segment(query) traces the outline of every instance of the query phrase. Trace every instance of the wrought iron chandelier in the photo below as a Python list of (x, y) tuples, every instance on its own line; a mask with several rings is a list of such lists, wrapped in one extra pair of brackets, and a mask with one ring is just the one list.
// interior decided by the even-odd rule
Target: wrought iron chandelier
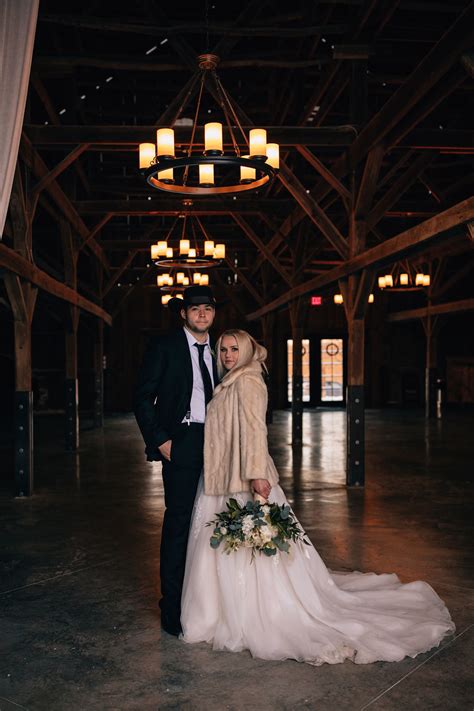
[[(186, 214), (181, 214), (174, 222), (169, 231), (165, 240), (161, 240), (150, 246), (151, 258), (158, 267), (168, 269), (177, 268), (209, 268), (219, 265), (226, 255), (225, 243), (215, 244), (213, 240), (209, 239), (199, 218), (193, 219)], [(173, 231), (181, 218), (183, 222), (179, 240), (173, 237)], [(203, 234), (202, 246), (199, 246), (198, 236), (195, 224), (198, 225)], [(168, 243), (173, 239), (178, 244), (174, 247)]]
[(429, 273), (414, 270), (410, 265), (406, 265), (406, 269), (404, 272), (398, 264), (397, 267), (389, 273), (378, 277), (378, 285), (381, 290), (387, 289), (391, 291), (406, 291), (417, 290), (430, 286), (431, 281)]
[[(156, 143), (140, 143), (139, 148), (139, 168), (151, 187), (176, 195), (199, 196), (209, 196), (250, 191), (269, 185), (279, 169), (279, 146), (275, 143), (267, 143), (267, 133), (265, 129), (257, 128), (250, 130), (248, 140), (237, 116), (237, 108), (226, 92), (215, 70), (220, 58), (216, 55), (207, 53), (198, 56), (198, 69), (193, 79), (200, 85), (189, 145), (182, 145), (184, 155), (178, 156), (175, 149), (174, 127), (180, 117), (186, 104), (182, 104), (169, 128), (157, 128)], [(224, 153), (223, 127), (221, 122), (205, 123), (203, 137), (196, 135), (203, 91), (205, 87), (214, 95), (222, 111), (233, 148), (231, 153)], [(196, 152), (196, 138), (204, 145), (204, 152)], [(235, 133), (240, 134), (240, 145)]]

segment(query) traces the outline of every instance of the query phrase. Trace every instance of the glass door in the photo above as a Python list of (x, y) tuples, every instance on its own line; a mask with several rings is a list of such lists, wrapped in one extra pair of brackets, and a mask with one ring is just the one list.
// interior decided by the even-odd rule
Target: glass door
[[(302, 387), (303, 397), (302, 395), (303, 402), (310, 402), (310, 343), (309, 339), (302, 339), (302, 368), (303, 382)], [(288, 402), (292, 403), (293, 371), (293, 340), (289, 339), (287, 342), (287, 390)]]
[(344, 366), (343, 339), (338, 338), (330, 339), (321, 339), (321, 349), (320, 353), (321, 359), (321, 389), (320, 394), (322, 403), (344, 402)]

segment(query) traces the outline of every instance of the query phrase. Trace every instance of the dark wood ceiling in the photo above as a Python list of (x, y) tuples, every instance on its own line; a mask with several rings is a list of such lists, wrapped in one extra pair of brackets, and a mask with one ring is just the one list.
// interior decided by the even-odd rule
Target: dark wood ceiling
[[(132, 3), (41, 0), (21, 155), (32, 174), (27, 188), (38, 197), (33, 243), (36, 265), (60, 279), (63, 267), (60, 221), (67, 218), (82, 246), (78, 290), (113, 313), (123, 298), (124, 285), (144, 285), (153, 275), (147, 247), (166, 232), (183, 209), (182, 200), (149, 189), (137, 171), (137, 144), (153, 137), (154, 126), (168, 116), (196, 68), (196, 55), (208, 49), (220, 55), (219, 77), (251, 124), (268, 127), (269, 134), (281, 143), (285, 167), (269, 190), (237, 199), (195, 199), (192, 208), (210, 235), (226, 242), (228, 258), (216, 277), (223, 288), (236, 272), (245, 312), (251, 313), (295, 288), (344, 264), (350, 255), (350, 218), (359, 185), (364, 181), (366, 237), (365, 250), (379, 245), (473, 196), (474, 132), (472, 128), (473, 3), (414, 0), (341, 0), (281, 2), (159, 2), (145, 0)], [(472, 254), (466, 217), (451, 229), (450, 239), (401, 254), (399, 258), (433, 263), (446, 279), (458, 270), (459, 254)], [(211, 96), (205, 96), (201, 123), (220, 114)], [(192, 100), (180, 116), (191, 119), (195, 108)], [(186, 141), (190, 129), (177, 128), (177, 140)]]

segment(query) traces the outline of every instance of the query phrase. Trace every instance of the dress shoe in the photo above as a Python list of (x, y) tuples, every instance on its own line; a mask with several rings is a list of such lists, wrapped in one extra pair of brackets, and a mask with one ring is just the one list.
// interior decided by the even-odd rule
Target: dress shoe
[(182, 628), (179, 619), (174, 619), (170, 616), (162, 612), (161, 617), (161, 626), (164, 631), (171, 635), (178, 637), (182, 632)]

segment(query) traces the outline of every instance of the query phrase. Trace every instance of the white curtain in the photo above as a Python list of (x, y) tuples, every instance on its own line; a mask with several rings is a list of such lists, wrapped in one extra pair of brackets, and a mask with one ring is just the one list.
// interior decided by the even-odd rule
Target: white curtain
[(12, 187), (18, 153), (27, 96), (39, 4), (39, 0), (0, 0), (0, 240), (2, 236)]

